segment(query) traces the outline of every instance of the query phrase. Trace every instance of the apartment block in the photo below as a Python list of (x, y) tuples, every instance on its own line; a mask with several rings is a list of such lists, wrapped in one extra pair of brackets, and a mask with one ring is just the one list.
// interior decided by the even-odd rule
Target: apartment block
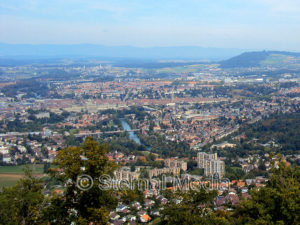
[(204, 175), (207, 176), (217, 174), (220, 176), (218, 177), (223, 177), (225, 173), (225, 165), (224, 161), (218, 159), (217, 153), (212, 154), (208, 154), (204, 152), (199, 152), (197, 156), (197, 167), (200, 168), (204, 169)]
[(184, 161), (179, 159), (167, 159), (163, 161), (165, 162), (164, 163), (165, 167), (170, 168), (178, 168), (184, 171), (188, 170), (187, 169), (187, 162)]
[(175, 176), (180, 174), (180, 168), (168, 168), (164, 167), (166, 168), (160, 168), (162, 169), (155, 168), (151, 170), (149, 170), (149, 178), (155, 177), (160, 175), (163, 174), (171, 174), (175, 175)]
[(139, 177), (139, 173), (135, 172), (131, 172), (130, 169), (131, 168), (126, 167), (122, 167), (122, 168), (114, 172), (115, 178), (118, 180), (129, 180), (127, 181), (133, 180), (137, 180)]

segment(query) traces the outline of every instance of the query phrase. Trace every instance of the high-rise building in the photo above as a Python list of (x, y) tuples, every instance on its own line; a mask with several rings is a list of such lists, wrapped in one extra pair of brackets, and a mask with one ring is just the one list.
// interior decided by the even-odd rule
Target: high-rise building
[(225, 163), (222, 161), (218, 159), (217, 153), (212, 154), (208, 154), (203, 152), (199, 152), (197, 156), (197, 167), (200, 168), (204, 169), (204, 175), (207, 176), (218, 174), (220, 178), (224, 176), (225, 172)]

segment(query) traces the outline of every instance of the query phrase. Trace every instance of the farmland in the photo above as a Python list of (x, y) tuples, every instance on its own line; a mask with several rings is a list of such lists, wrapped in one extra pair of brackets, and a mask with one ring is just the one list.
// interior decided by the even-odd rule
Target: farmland
[[(13, 185), (17, 183), (17, 181), (23, 177), (24, 173), (24, 171), (23, 170), (27, 167), (24, 165), (20, 165), (22, 166), (0, 166), (0, 189), (3, 187), (8, 187)], [(35, 175), (40, 176), (43, 174), (43, 164), (39, 164), (35, 165), (32, 164), (27, 166), (32, 170)]]

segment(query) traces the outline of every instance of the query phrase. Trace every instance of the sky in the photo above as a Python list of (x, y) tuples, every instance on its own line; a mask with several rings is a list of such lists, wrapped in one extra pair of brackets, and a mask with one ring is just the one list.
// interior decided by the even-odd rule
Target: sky
[(38, 44), (73, 44), (86, 43), (113, 46), (127, 45), (144, 47), (163, 46), (192, 46), (262, 50), (277, 50), (300, 51), (300, 0), (295, 0), (1, 0), (0, 5), (0, 42), (9, 43)]

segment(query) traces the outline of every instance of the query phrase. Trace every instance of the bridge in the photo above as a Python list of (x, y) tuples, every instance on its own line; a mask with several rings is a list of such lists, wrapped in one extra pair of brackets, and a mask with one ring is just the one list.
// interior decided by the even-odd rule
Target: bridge
[(117, 133), (130, 132), (135, 132), (141, 130), (139, 129), (133, 129), (129, 130), (124, 130), (112, 131), (98, 132), (84, 133), (80, 134), (76, 134), (75, 137), (79, 137), (94, 136), (98, 136), (104, 134), (113, 134)]
[(0, 137), (7, 137), (20, 136), (35, 135), (39, 135), (43, 133), (41, 132), (9, 132), (7, 133), (0, 133)]

